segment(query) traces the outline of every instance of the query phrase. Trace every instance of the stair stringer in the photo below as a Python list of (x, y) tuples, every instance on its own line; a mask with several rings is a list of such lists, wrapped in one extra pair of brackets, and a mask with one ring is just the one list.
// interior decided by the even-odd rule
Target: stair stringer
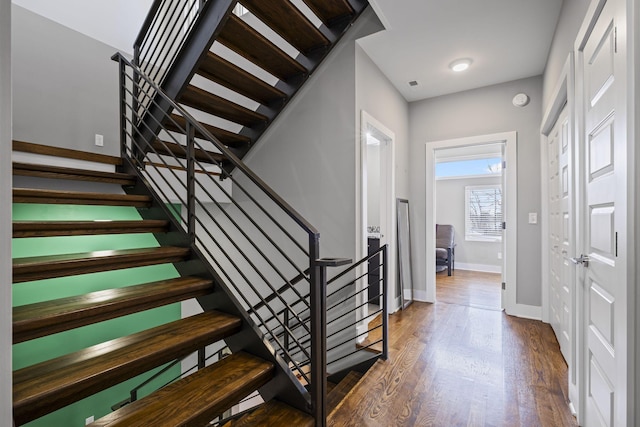
[(134, 166), (128, 158), (123, 160), (123, 170), (129, 173), (136, 174), (139, 178), (134, 186), (123, 187), (127, 194), (147, 195), (152, 197), (152, 207), (137, 209), (142, 219), (159, 219), (170, 220), (169, 232), (153, 234), (161, 246), (167, 245), (187, 247), (191, 248), (191, 257), (188, 261), (173, 264), (181, 276), (195, 276), (209, 279), (214, 282), (214, 291), (210, 294), (196, 299), (204, 311), (217, 310), (238, 316), (243, 320), (241, 331), (224, 341), (233, 353), (243, 351), (272, 362), (276, 369), (273, 379), (258, 390), (262, 398), (267, 401), (275, 398), (297, 409), (311, 414), (310, 394), (302, 385), (282, 357), (274, 353), (267, 339), (222, 279), (207, 260), (203, 253), (194, 245), (190, 245), (188, 235), (182, 228), (176, 218), (154, 190), (146, 183), (146, 179)]

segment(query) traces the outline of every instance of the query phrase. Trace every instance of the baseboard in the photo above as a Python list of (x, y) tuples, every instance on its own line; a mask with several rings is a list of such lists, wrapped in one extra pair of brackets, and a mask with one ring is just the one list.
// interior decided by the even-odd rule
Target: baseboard
[(465, 263), (455, 262), (455, 269), (464, 270), (483, 272), (494, 273), (502, 273), (502, 267), (500, 266), (491, 265), (477, 264)]
[(425, 302), (432, 302), (434, 301), (429, 301), (427, 297), (427, 292), (424, 290), (415, 290), (414, 288), (413, 293), (413, 299), (414, 301)]
[(518, 317), (530, 319), (535, 320), (542, 320), (542, 306), (534, 306), (522, 304), (516, 304), (512, 309), (507, 310), (507, 314)]

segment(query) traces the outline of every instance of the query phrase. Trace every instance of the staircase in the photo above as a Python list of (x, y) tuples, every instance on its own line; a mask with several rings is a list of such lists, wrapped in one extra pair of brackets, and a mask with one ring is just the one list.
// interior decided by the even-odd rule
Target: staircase
[[(120, 67), (122, 157), (113, 157), (14, 141), (14, 151), (90, 162), (88, 167), (68, 168), (52, 162), (14, 162), (13, 173), (27, 184), (13, 189), (14, 204), (109, 207), (133, 210), (140, 219), (14, 221), (14, 239), (54, 239), (72, 236), (140, 235), (153, 237), (149, 246), (121, 248), (117, 246), (74, 252), (60, 246), (60, 252), (13, 258), (13, 286), (42, 284), (73, 278), (90, 280), (100, 274), (164, 265), (176, 273), (141, 283), (112, 286), (14, 306), (14, 345), (41, 339), (196, 299), (203, 312), (144, 328), (85, 347), (47, 357), (14, 371), (14, 424), (25, 424), (122, 383), (161, 375), (177, 363), (198, 354), (196, 373), (182, 374), (139, 400), (133, 393), (91, 426), (207, 425), (215, 421), (224, 426), (265, 425), (325, 426), (327, 409), (335, 406), (359, 377), (349, 371), (328, 394), (327, 364), (352, 360), (355, 344), (369, 329), (354, 336), (361, 308), (353, 272), (365, 259), (327, 281), (327, 268), (344, 266), (351, 260), (319, 257), (319, 233), (240, 161), (292, 98), (367, 5), (364, 0), (242, 0), (155, 0), (136, 44), (134, 62), (115, 54)], [(265, 404), (228, 418), (228, 410), (257, 391)], [(231, 356), (207, 356), (212, 348), (229, 347)], [(327, 283), (344, 278), (329, 295), (333, 304), (327, 308)], [(369, 356), (356, 367), (362, 372), (376, 359)], [(380, 309), (383, 316), (386, 340), (386, 306)], [(327, 349), (338, 355), (327, 361)], [(375, 355), (386, 358), (386, 347)], [(336, 330), (327, 336), (328, 324)]]
[[(176, 40), (176, 33), (150, 14), (135, 45), (136, 55), (133, 62), (172, 98), (194, 116), (206, 130), (240, 159), (244, 156), (312, 74), (369, 3), (365, 0), (273, 0), (268, 2), (257, 0), (208, 0), (204, 2), (189, 0), (181, 11), (192, 19), (180, 20), (177, 26), (190, 28), (189, 39), (182, 44)], [(176, 134), (184, 133), (183, 118), (177, 113), (165, 119), (150, 105), (151, 118), (146, 115), (145, 120), (149, 128), (155, 128), (160, 119), (166, 128)], [(152, 10), (153, 16), (165, 16), (176, 11), (172, 1), (157, 1)], [(157, 46), (164, 46), (175, 42), (175, 62), (160, 56)], [(164, 139), (162, 145), (146, 134), (147, 143), (173, 148), (178, 141)], [(233, 170), (222, 156), (220, 161), (227, 170)], [(145, 93), (146, 86), (139, 89)]]

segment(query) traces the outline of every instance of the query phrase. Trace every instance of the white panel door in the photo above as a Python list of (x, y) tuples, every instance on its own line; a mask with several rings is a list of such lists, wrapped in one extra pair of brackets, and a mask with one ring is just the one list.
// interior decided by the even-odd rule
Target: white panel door
[(608, 0), (580, 51), (578, 82), (580, 86), (582, 123), (580, 143), (581, 163), (580, 185), (584, 192), (578, 207), (581, 220), (581, 248), (588, 261), (581, 257), (573, 258), (580, 265), (577, 270), (582, 288), (583, 317), (581, 325), (585, 344), (581, 349), (585, 410), (584, 426), (627, 426), (627, 338), (628, 326), (626, 302), (627, 294), (626, 255), (623, 245), (618, 245), (619, 236), (626, 234), (626, 93), (624, 52), (617, 52), (616, 1)]
[(574, 269), (570, 262), (570, 254), (574, 253), (573, 232), (573, 202), (573, 181), (571, 177), (571, 145), (567, 110), (566, 106), (561, 113), (548, 138), (548, 149), (549, 220), (549, 241), (550, 289), (549, 294), (550, 322), (559, 343), (561, 351), (570, 368), (576, 367), (573, 360), (574, 348), (574, 300), (575, 295), (573, 273)]

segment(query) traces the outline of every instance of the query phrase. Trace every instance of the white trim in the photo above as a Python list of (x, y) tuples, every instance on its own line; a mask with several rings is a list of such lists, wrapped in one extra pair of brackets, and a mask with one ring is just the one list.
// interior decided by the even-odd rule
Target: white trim
[(458, 270), (474, 271), (490, 273), (502, 273), (502, 267), (498, 265), (491, 265), (481, 264), (467, 263), (455, 262), (455, 269)]
[[(435, 266), (435, 204), (431, 202), (435, 199), (435, 149), (446, 148), (501, 142), (505, 143), (507, 167), (503, 172), (506, 177), (506, 187), (503, 191), (506, 203), (503, 207), (507, 223), (506, 242), (507, 251), (503, 262), (506, 267), (503, 272), (508, 287), (504, 292), (504, 307), (507, 313), (515, 315), (517, 288), (517, 265), (516, 261), (517, 249), (517, 131), (508, 132), (439, 141), (425, 142), (426, 160), (426, 203), (432, 207), (425, 206), (426, 216), (425, 220), (426, 246), (425, 256), (426, 274), (426, 283), (423, 289), (424, 295), (414, 288), (414, 299), (417, 295), (424, 296), (425, 301), (432, 302), (436, 301)], [(507, 254), (512, 254), (507, 262)]]
[(427, 292), (424, 290), (414, 289), (413, 292), (413, 297), (414, 301), (432, 303), (433, 301), (428, 300), (427, 296)]
[(508, 313), (508, 314), (519, 317), (528, 319), (537, 320), (541, 320), (542, 310), (540, 306), (534, 306), (522, 304), (517, 304), (512, 308), (512, 312)]
[[(387, 300), (389, 313), (393, 313), (400, 308), (394, 295), (396, 287), (396, 219), (395, 162), (395, 156), (396, 140), (395, 133), (364, 110), (360, 111), (360, 126), (359, 133), (356, 137), (356, 173), (355, 177), (356, 183), (356, 228), (355, 232), (356, 244), (356, 260), (360, 260), (367, 255), (367, 240), (368, 234), (366, 230), (367, 202), (367, 184), (364, 175), (367, 163), (367, 131), (370, 127), (375, 129), (385, 136), (389, 143), (380, 145), (381, 152), (380, 159), (386, 159), (386, 171), (381, 171), (381, 177), (388, 176), (389, 180), (383, 180), (387, 188), (382, 194), (387, 194), (387, 219), (386, 224), (380, 224), (382, 234), (386, 233), (384, 237), (381, 236), (381, 241), (388, 244), (388, 293)], [(360, 305), (364, 304), (358, 315), (359, 320), (365, 318), (367, 314), (364, 293), (359, 293), (355, 304)], [(365, 277), (367, 265), (363, 263), (356, 271), (357, 277)], [(359, 291), (365, 284), (361, 281), (358, 288)]]

